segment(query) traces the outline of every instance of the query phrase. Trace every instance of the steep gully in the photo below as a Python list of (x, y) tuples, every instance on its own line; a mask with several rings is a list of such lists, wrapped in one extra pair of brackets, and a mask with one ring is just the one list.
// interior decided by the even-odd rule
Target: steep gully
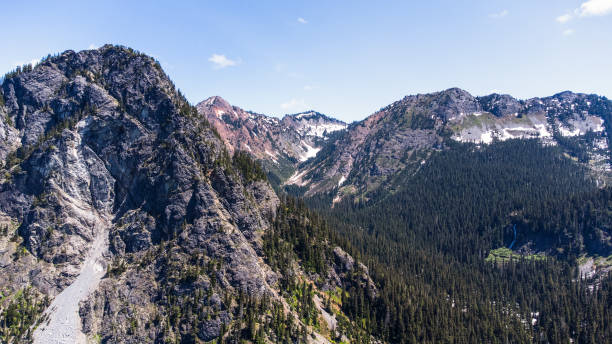
[(45, 312), (49, 317), (49, 322), (42, 324), (34, 331), (34, 344), (55, 344), (74, 343), (83, 344), (87, 343), (87, 339), (85, 335), (82, 331), (82, 325), (79, 313), (79, 303), (87, 298), (97, 287), (105, 272), (103, 255), (108, 249), (108, 233), (109, 223), (107, 222), (99, 225), (98, 232), (93, 242), (89, 253), (81, 269), (80, 273), (73, 283), (57, 295)]
[[(79, 314), (80, 302), (86, 300), (90, 293), (96, 290), (105, 272), (105, 264), (104, 256), (108, 251), (108, 242), (109, 232), (112, 225), (112, 215), (111, 206), (114, 196), (106, 190), (111, 189), (115, 181), (100, 159), (81, 139), (81, 134), (85, 129), (87, 121), (82, 121), (77, 124), (77, 129), (72, 139), (67, 140), (66, 159), (66, 170), (77, 172), (61, 175), (58, 180), (51, 178), (49, 184), (54, 185), (54, 191), (62, 200), (59, 204), (78, 221), (80, 229), (84, 232), (90, 232), (92, 236), (86, 256), (80, 267), (79, 274), (73, 282), (56, 296), (51, 304), (45, 311), (48, 321), (38, 326), (34, 332), (33, 337), (35, 344), (56, 344), (73, 343), (84, 344), (88, 342), (86, 335), (82, 332), (82, 322)], [(91, 187), (92, 183), (100, 186), (94, 192)]]

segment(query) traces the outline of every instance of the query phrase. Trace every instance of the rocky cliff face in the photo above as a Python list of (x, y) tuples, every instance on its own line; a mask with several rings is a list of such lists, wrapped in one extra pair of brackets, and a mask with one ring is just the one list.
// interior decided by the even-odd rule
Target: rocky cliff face
[(257, 159), (263, 162), (267, 170), (272, 172), (280, 182), (293, 173), (298, 164), (314, 157), (332, 134), (345, 129), (347, 124), (314, 111), (285, 116), (281, 119), (247, 111), (232, 105), (220, 97), (216, 96), (201, 102), (197, 105), (198, 110), (217, 130), (230, 151), (241, 150), (250, 153)]
[(475, 97), (457, 88), (430, 94), (409, 96), (384, 108), (360, 122), (352, 124), (346, 131), (329, 142), (317, 157), (302, 165), (288, 180), (285, 184), (298, 186), (308, 196), (320, 193), (334, 192), (336, 201), (348, 195), (364, 195), (385, 185), (395, 174), (408, 169), (417, 170), (420, 164), (424, 163), (432, 150), (443, 149), (445, 140), (449, 138), (456, 141), (487, 144), (497, 140), (536, 138), (547, 144), (564, 146), (570, 155), (591, 167), (594, 172), (607, 179), (611, 171), (610, 152), (608, 147), (609, 123), (612, 119), (612, 103), (604, 97), (566, 92), (549, 97), (519, 100), (507, 95), (494, 94), (483, 97)]
[[(26, 341), (33, 336), (36, 343), (51, 343), (63, 338), (73, 342), (85, 342), (86, 338), (121, 343), (210, 340), (242, 330), (242, 294), (283, 304), (276, 282), (279, 277), (264, 261), (261, 238), (274, 218), (279, 201), (269, 184), (242, 162), (232, 159), (219, 135), (209, 123), (176, 89), (156, 61), (131, 49), (107, 45), (97, 50), (69, 51), (43, 61), (33, 69), (8, 75), (2, 84), (0, 110), (0, 157), (3, 163), (0, 178), (0, 290), (5, 297), (0, 305), (0, 315), (26, 289), (30, 300), (41, 311), (55, 298), (42, 319), (36, 311), (19, 330), (0, 333), (6, 341)], [(232, 112), (219, 98), (208, 101), (210, 106), (222, 106), (229, 115), (243, 116), (244, 112)], [(262, 333), (265, 338), (274, 338), (274, 334)], [(295, 317), (289, 307), (283, 312)], [(304, 326), (297, 317), (295, 327)], [(43, 321), (34, 331), (36, 321)]]

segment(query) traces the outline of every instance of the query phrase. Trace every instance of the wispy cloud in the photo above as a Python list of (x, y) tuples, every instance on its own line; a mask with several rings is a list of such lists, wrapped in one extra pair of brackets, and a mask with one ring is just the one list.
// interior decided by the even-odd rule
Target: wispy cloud
[(308, 21), (301, 17), (298, 17), (297, 20), (298, 23), (303, 24), (307, 24), (308, 22)]
[(97, 49), (97, 46), (95, 44), (91, 43), (88, 47), (89, 50)]
[(489, 14), (489, 17), (492, 18), (501, 18), (506, 16), (510, 13), (509, 12), (507, 9), (503, 9), (502, 11), (495, 13)]
[(232, 60), (221, 54), (214, 54), (207, 60), (213, 63), (215, 69), (219, 69), (237, 65), (239, 61)]
[(563, 31), (563, 35), (568, 36), (573, 34), (574, 32), (574, 30), (572, 29), (567, 29)]
[(568, 13), (557, 17), (556, 20), (557, 22), (561, 23), (565, 23), (571, 20), (572, 19), (572, 15)]
[(557, 17), (556, 21), (560, 23), (565, 23), (576, 17), (582, 17), (601, 16), (606, 15), (612, 13), (612, 0), (590, 0), (582, 3), (579, 8), (576, 8), (573, 12), (562, 15)]
[(612, 0), (590, 0), (581, 4), (579, 11), (579, 15), (584, 17), (591, 16), (600, 16), (612, 13)]
[(306, 91), (310, 91), (314, 89), (315, 88), (311, 85), (306, 85), (302, 88)]
[(305, 99), (300, 99), (292, 98), (292, 99), (286, 102), (281, 104), (280, 107), (284, 110), (302, 110), (307, 108), (307, 106), (304, 100)]

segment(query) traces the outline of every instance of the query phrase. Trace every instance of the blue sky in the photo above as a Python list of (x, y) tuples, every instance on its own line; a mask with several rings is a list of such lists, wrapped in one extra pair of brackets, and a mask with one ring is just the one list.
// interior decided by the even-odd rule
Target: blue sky
[(157, 58), (175, 83), (194, 104), (210, 96), (220, 95), (233, 104), (249, 110), (278, 116), (311, 108), (347, 121), (359, 120), (405, 95), (461, 87), (477, 96), (493, 92), (506, 93), (522, 98), (550, 95), (563, 90), (601, 94), (612, 98), (612, 0), (505, 1), (499, 0), (473, 1), (217, 1), (158, 1), (30, 1), (24, 2), (1, 0), (3, 34), (1, 38), (0, 70), (7, 71), (17, 65), (68, 49), (81, 50), (109, 43), (126, 45)]

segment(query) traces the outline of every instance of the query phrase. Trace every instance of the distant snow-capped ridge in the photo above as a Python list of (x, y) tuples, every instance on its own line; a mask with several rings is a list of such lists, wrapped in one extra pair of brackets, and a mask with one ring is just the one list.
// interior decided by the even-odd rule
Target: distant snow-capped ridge
[(325, 138), (333, 132), (346, 129), (347, 124), (339, 120), (327, 116), (318, 112), (310, 110), (310, 111), (290, 115), (286, 115), (282, 120), (294, 128), (297, 132), (304, 136), (312, 136), (321, 138)]
[(284, 164), (295, 168), (294, 164), (305, 161), (315, 156), (321, 149), (330, 134), (346, 128), (348, 124), (313, 110), (295, 114), (286, 115), (281, 119), (244, 110), (236, 106), (231, 105), (221, 97), (215, 96), (200, 102), (197, 106), (198, 110), (216, 129), (230, 151), (241, 150), (247, 151), (260, 160), (280, 166)]

